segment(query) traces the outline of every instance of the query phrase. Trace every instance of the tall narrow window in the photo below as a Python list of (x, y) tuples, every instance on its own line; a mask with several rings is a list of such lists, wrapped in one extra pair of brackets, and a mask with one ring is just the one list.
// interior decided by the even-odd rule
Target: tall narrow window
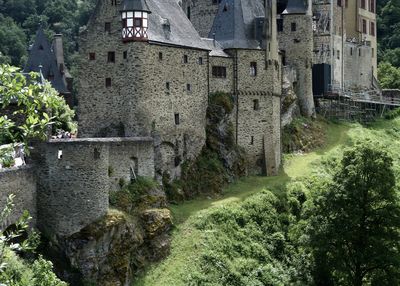
[(296, 23), (291, 23), (291, 31), (296, 31), (297, 30), (297, 26)]
[(115, 52), (108, 52), (107, 61), (109, 63), (115, 63)]
[(350, 55), (353, 55), (353, 48), (351, 46), (350, 51)]
[(259, 104), (259, 100), (258, 99), (254, 99), (256, 100), (253, 100), (253, 109), (255, 110), (259, 110), (260, 108)]
[(283, 21), (285, 20), (281, 19), (277, 19), (277, 28), (278, 32), (279, 32), (283, 31)]
[(251, 62), (250, 65), (250, 75), (254, 77), (257, 76), (257, 63), (255, 62)]
[(105, 82), (105, 86), (108, 88), (111, 87), (111, 78), (106, 78)]
[(254, 145), (254, 136), (251, 136), (250, 145)]
[(180, 117), (179, 113), (175, 113), (174, 116), (175, 121), (175, 125), (179, 125), (180, 123)]
[(161, 52), (160, 51), (158, 57), (160, 61), (163, 60), (163, 53)]
[(375, 23), (374, 22), (370, 22), (370, 34), (371, 36), (375, 36)]
[(365, 34), (367, 34), (367, 21), (364, 19), (362, 19), (362, 32)]
[(127, 51), (124, 51), (123, 54), (123, 59), (127, 59)]
[(170, 90), (170, 82), (166, 82), (166, 89), (169, 90)]
[(189, 56), (185, 55), (183, 57), (183, 63), (188, 63), (188, 57)]
[(361, 8), (366, 9), (366, 0), (361, 0), (360, 3)]
[(188, 90), (186, 91), (191, 91), (191, 84), (187, 84), (186, 89)]
[(189, 5), (187, 8), (187, 17), (190, 21), (191, 17), (191, 8)]
[(199, 65), (203, 65), (203, 58), (201, 57), (199, 57), (198, 62)]
[(370, 0), (370, 12), (375, 13), (375, 0)]
[(105, 31), (106, 33), (110, 33), (111, 31), (111, 23), (109, 22), (105, 22)]

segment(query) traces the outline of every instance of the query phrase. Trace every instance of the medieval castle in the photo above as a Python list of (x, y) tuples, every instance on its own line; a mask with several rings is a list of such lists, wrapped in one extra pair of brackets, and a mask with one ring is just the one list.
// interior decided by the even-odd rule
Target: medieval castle
[[(18, 210), (28, 209), (36, 220), (37, 226), (51, 235), (69, 236), (103, 215), (108, 211), (109, 192), (121, 177), (130, 181), (132, 174), (159, 178), (166, 172), (173, 178), (179, 178), (183, 162), (197, 158), (205, 143), (206, 112), (209, 95), (215, 92), (224, 92), (233, 96), (235, 105), (232, 119), (236, 143), (246, 151), (252, 174), (276, 175), (281, 165), (281, 108), (283, 95), (282, 86), (284, 81), (294, 92), (301, 115), (309, 117), (315, 116), (314, 97), (336, 89), (373, 90), (376, 86), (377, 54), (375, 0), (291, 0), (287, 1), (264, 0), (99, 0), (92, 16), (80, 37), (80, 63), (77, 83), (79, 92), (75, 100), (78, 112), (79, 133), (77, 139), (51, 140), (38, 146), (33, 159), (36, 169), (28, 167), (0, 171), (0, 184), (3, 189), (1, 203), (9, 192), (16, 194)], [(71, 80), (63, 61), (59, 35), (52, 49), (46, 38), (40, 35), (31, 49), (30, 70), (38, 70), (39, 64), (42, 73), (60, 93), (69, 95)], [(40, 53), (48, 60), (39, 60)], [(113, 169), (112, 175), (107, 171)]]

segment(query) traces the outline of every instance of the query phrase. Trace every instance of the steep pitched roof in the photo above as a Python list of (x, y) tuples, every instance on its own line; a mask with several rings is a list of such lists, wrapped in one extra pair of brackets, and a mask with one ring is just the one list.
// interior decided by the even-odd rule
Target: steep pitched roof
[(192, 24), (186, 16), (178, 2), (178, 0), (147, 0), (148, 7), (151, 12), (149, 16), (149, 26), (148, 33), (149, 41), (195, 48), (207, 50), (208, 46), (204, 43)]
[(121, 10), (124, 11), (141, 11), (152, 12), (148, 9), (150, 8), (147, 6), (146, 0), (123, 0), (123, 2), (121, 4)]
[(284, 10), (282, 14), (306, 14), (307, 10), (304, 0), (289, 0), (285, 10)]
[(219, 8), (209, 35), (209, 38), (214, 38), (221, 43), (223, 49), (238, 48), (260, 49), (260, 42), (255, 37), (255, 22), (257, 18), (264, 18), (265, 14), (264, 7), (261, 0), (223, 0), (220, 4)]
[(63, 73), (62, 74), (58, 65), (56, 55), (53, 50), (52, 46), (48, 40), (41, 26), (37, 32), (34, 44), (29, 48), (29, 57), (23, 71), (26, 73), (33, 72), (41, 72), (44, 78), (49, 80), (54, 88), (60, 93), (69, 93)]

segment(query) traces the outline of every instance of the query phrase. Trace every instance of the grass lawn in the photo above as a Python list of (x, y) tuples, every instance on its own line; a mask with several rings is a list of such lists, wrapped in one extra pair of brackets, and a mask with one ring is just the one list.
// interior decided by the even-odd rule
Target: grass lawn
[[(310, 153), (304, 154), (285, 155), (283, 167), (278, 176), (272, 177), (251, 177), (245, 178), (227, 187), (219, 198), (202, 198), (171, 206), (175, 226), (172, 235), (172, 240), (171, 253), (166, 259), (150, 268), (140, 277), (135, 281), (133, 285), (143, 285), (154, 286), (159, 285), (172, 286), (185, 285), (182, 278), (188, 270), (188, 265), (197, 259), (196, 249), (201, 247), (204, 235), (193, 226), (193, 218), (206, 213), (209, 209), (242, 201), (251, 195), (261, 191), (264, 189), (269, 189), (279, 194), (284, 188), (286, 183), (295, 178), (310, 174), (313, 169), (312, 164), (320, 159), (323, 155), (333, 151), (343, 149), (344, 145), (351, 144), (353, 138), (358, 136), (364, 128), (357, 124), (339, 124), (323, 122), (327, 132), (326, 145)], [(388, 126), (378, 126), (379, 130)]]

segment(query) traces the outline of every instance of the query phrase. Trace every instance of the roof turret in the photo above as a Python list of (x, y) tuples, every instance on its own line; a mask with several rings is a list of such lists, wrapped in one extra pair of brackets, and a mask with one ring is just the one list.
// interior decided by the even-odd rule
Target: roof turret
[(282, 14), (306, 14), (307, 12), (307, 7), (304, 0), (289, 0), (286, 8)]
[(121, 11), (142, 11), (144, 12), (151, 13), (151, 12), (146, 2), (146, 0), (123, 0), (122, 4), (121, 5)]

